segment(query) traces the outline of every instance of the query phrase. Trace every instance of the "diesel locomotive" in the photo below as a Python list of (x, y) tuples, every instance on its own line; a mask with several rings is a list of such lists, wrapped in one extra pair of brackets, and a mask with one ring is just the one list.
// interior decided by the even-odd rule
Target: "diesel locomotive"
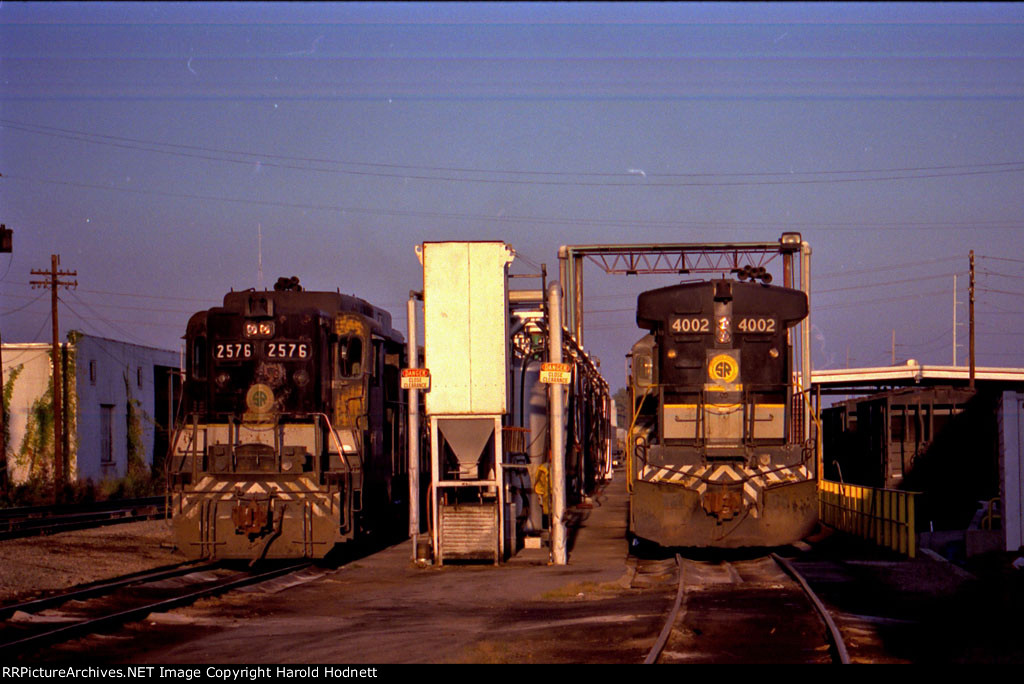
[(630, 533), (636, 538), (665, 546), (734, 548), (783, 545), (805, 537), (817, 522), (816, 464), (813, 444), (804, 441), (800, 389), (794, 379), (790, 330), (808, 315), (808, 297), (802, 291), (759, 282), (725, 278), (716, 280), (680, 284), (644, 292), (638, 296), (637, 325), (649, 332), (632, 347), (630, 387), (634, 412), (629, 437)]
[(176, 545), (190, 558), (315, 558), (324, 556), (335, 544), (369, 532), (403, 528), (408, 499), (406, 417), (399, 376), (406, 359), (402, 335), (391, 328), (391, 314), (351, 295), (303, 290), (296, 278), (281, 278), (273, 291), (244, 290), (225, 294), (222, 306), (195, 313), (187, 323), (185, 376), (182, 405), (166, 467)]

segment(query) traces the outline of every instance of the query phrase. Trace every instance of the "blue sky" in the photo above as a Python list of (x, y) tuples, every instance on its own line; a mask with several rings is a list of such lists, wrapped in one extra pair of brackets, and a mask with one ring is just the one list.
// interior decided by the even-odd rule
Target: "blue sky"
[[(14, 254), (0, 256), (0, 330), (5, 341), (49, 340), (49, 297), (28, 283), (59, 252), (63, 268), (77, 271), (78, 289), (61, 293), (61, 327), (176, 350), (190, 312), (217, 304), (226, 290), (258, 286), (258, 234), (262, 234), (263, 285), (294, 274), (308, 287), (350, 292), (391, 310), (402, 329), (407, 292), (423, 285), (413, 247), (425, 240), (504, 239), (525, 258), (557, 272), (557, 248), (563, 244), (776, 240), (783, 231), (800, 230), (813, 247), (814, 366), (887, 365), (895, 330), (897, 362), (951, 363), (955, 273), (958, 277), (959, 360), (966, 361), (968, 250), (978, 254), (978, 364), (1024, 367), (1024, 183), (1024, 4), (657, 3), (653, 4), (1, 3), (0, 17), (0, 220), (15, 231)], [(666, 279), (613, 277), (586, 266), (587, 347), (603, 360), (613, 388), (623, 384), (623, 356), (638, 336), (633, 309), (638, 291), (666, 284)], [(536, 270), (522, 258), (514, 271)]]

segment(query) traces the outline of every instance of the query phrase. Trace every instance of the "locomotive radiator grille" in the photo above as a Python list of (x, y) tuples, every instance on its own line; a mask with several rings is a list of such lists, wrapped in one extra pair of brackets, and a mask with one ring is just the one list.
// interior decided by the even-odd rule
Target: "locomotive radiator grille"
[(729, 465), (682, 465), (669, 468), (645, 465), (641, 469), (639, 479), (643, 481), (677, 484), (693, 490), (703, 497), (709, 485), (727, 485), (743, 482), (743, 506), (750, 509), (750, 515), (754, 518), (759, 518), (762, 504), (761, 495), (766, 488), (777, 484), (800, 482), (810, 480), (812, 476), (810, 469), (804, 465), (788, 467), (760, 466), (756, 468), (739, 468)]

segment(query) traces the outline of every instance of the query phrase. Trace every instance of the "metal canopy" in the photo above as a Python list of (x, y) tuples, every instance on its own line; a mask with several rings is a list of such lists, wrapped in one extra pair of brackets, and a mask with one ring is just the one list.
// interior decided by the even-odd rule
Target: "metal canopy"
[(780, 255), (785, 255), (785, 285), (792, 288), (791, 256), (800, 252), (803, 244), (800, 233), (782, 233), (781, 239), (772, 242), (599, 244), (589, 245), (566, 245), (559, 248), (560, 279), (565, 295), (563, 300), (564, 320), (579, 344), (583, 346), (583, 258), (587, 259), (604, 269), (606, 273), (622, 275), (644, 275), (728, 273), (745, 266), (764, 267)]
[[(970, 369), (966, 366), (941, 366), (920, 364), (911, 361), (904, 365), (883, 367), (819, 370), (811, 372), (812, 384), (820, 394), (841, 395), (858, 395), (879, 393), (894, 388), (947, 386), (956, 387), (966, 387), (970, 380)], [(1024, 368), (977, 367), (976, 379), (980, 387), (1024, 391)]]
[(635, 244), (613, 245), (582, 245), (566, 247), (567, 258), (572, 259), (580, 255), (601, 267), (606, 273), (624, 275), (706, 273), (729, 272), (747, 265), (758, 267), (767, 265), (781, 253), (779, 242), (768, 243), (696, 244)]
[[(583, 327), (583, 259), (587, 258), (602, 267), (607, 273), (629, 275), (699, 273), (728, 273), (746, 266), (762, 267), (781, 255), (783, 259), (783, 287), (796, 287), (807, 294), (810, 306), (810, 247), (798, 232), (784, 232), (777, 241), (744, 243), (736, 242), (566, 245), (559, 248), (559, 279), (565, 296), (562, 301), (563, 321), (580, 349), (584, 348)], [(810, 313), (799, 326), (799, 346), (802, 370), (801, 377), (812, 377), (810, 353)], [(810, 436), (810, 397), (803, 404), (805, 438)], [(799, 264), (799, 285), (795, 285), (797, 264)], [(809, 393), (809, 388), (805, 387), (801, 391)]]

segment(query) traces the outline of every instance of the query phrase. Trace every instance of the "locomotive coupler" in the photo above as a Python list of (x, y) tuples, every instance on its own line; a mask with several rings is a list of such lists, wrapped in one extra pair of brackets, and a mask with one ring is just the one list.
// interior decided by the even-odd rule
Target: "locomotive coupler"
[(709, 485), (702, 497), (702, 507), (710, 515), (716, 517), (719, 523), (726, 522), (742, 512), (743, 508), (742, 485)]
[(232, 520), (236, 527), (236, 534), (246, 534), (252, 537), (263, 535), (273, 530), (273, 517), (271, 507), (272, 494), (259, 495), (255, 494), (244, 495), (240, 488), (236, 488), (235, 493), (236, 504), (232, 509)]

